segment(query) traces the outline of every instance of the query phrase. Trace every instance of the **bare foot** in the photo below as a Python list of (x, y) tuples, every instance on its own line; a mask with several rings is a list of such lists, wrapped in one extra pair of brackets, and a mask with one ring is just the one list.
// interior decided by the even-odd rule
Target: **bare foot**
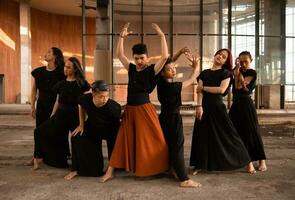
[(259, 166), (258, 170), (261, 171), (267, 171), (267, 168), (265, 160), (260, 160), (259, 162)]
[(104, 183), (112, 179), (113, 179), (114, 175), (113, 177), (113, 174), (106, 173), (104, 176), (100, 177), (100, 182), (103, 183)]
[(180, 183), (181, 188), (182, 187), (189, 188), (195, 188), (203, 186), (198, 182), (192, 181), (194, 180), (189, 179), (189, 180), (184, 181)]
[(34, 162), (32, 169), (32, 170), (36, 170), (40, 169), (40, 166), (42, 162), (42, 159), (40, 159), (34, 158), (33, 162)]
[(194, 176), (201, 172), (201, 169), (194, 169), (192, 175), (194, 175)]
[(32, 158), (32, 159), (24, 163), (24, 166), (33, 166), (34, 164), (34, 158)]
[(250, 162), (247, 167), (247, 172), (251, 174), (255, 174), (256, 172), (255, 168), (254, 167), (252, 162)]
[(71, 172), (63, 178), (66, 180), (70, 180), (74, 178), (74, 177), (78, 175), (77, 171), (73, 171)]
[(176, 179), (178, 179), (178, 177), (174, 169), (172, 167), (171, 171), (171, 175)]

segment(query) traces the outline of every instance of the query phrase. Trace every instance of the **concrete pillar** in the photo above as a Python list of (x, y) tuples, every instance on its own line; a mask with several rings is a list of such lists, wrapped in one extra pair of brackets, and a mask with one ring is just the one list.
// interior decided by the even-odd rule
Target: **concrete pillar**
[(20, 103), (24, 104), (29, 102), (30, 91), (31, 87), (31, 79), (30, 75), (31, 69), (31, 44), (30, 23), (30, 6), (29, 4), (30, 0), (20, 0), (20, 50), (21, 60), (20, 64), (21, 70), (21, 92)]
[[(113, 82), (112, 81), (112, 76), (111, 57), (109, 45), (109, 36), (101, 36), (97, 35), (96, 38), (96, 48), (94, 54), (95, 59), (94, 70), (94, 79), (97, 80), (101, 79), (105, 80), (109, 83)], [(100, 7), (98, 5), (97, 9), (96, 24), (96, 34), (108, 34), (109, 32), (109, 21), (108, 6)]]
[[(280, 75), (281, 69), (281, 42), (280, 38), (264, 37), (264, 62), (261, 67), (261, 83), (266, 85), (262, 89), (262, 101), (265, 108), (278, 109), (280, 108), (280, 95), (281, 73)], [(269, 35), (281, 35), (280, 25), (281, 21), (280, 4), (282, 2), (275, 0), (271, 0), (267, 1), (264, 1), (264, 20), (265, 34)]]

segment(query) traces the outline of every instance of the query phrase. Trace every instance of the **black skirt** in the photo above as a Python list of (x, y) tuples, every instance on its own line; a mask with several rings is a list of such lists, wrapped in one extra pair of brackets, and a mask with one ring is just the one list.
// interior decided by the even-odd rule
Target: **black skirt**
[(48, 165), (55, 167), (62, 168), (68, 167), (67, 160), (67, 156), (69, 156), (69, 146), (68, 139), (69, 131), (73, 130), (78, 126), (79, 122), (78, 113), (78, 109), (61, 109), (59, 108), (56, 112), (54, 116), (49, 119), (36, 128), (34, 132), (35, 145), (34, 156), (36, 158), (43, 158), (43, 162)]
[(247, 149), (252, 161), (262, 160), (266, 160), (263, 144), (260, 133), (258, 120), (256, 110), (252, 100), (250, 96), (248, 95), (239, 94), (234, 96), (234, 100), (230, 110), (229, 115), (235, 127), (243, 142)]
[(194, 125), (192, 143), (191, 150), (190, 165), (198, 169), (213, 170), (219, 171), (232, 170), (244, 167), (250, 162), (250, 158), (242, 141), (228, 115), (225, 105), (223, 104), (221, 96), (211, 95), (208, 94), (203, 96), (203, 115), (201, 120), (196, 119)]

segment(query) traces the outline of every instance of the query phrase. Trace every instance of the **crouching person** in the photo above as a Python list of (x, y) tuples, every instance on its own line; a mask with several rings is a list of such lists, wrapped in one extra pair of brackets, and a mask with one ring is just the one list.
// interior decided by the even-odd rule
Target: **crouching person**
[[(78, 175), (81, 176), (102, 176), (103, 172), (104, 164), (102, 150), (102, 138), (107, 141), (108, 156), (110, 159), (115, 142), (120, 122), (121, 110), (121, 106), (115, 101), (109, 98), (109, 86), (104, 80), (98, 80), (91, 85), (92, 93), (83, 95), (79, 100), (79, 116), (80, 124), (72, 133), (71, 141), (72, 147), (72, 168), (70, 173), (63, 178), (69, 180)], [(87, 113), (87, 121), (84, 120)]]

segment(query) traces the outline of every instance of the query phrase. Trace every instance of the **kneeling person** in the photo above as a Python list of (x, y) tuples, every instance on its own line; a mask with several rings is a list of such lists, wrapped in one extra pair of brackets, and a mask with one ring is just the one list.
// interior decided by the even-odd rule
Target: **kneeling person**
[[(73, 179), (76, 175), (85, 176), (99, 176), (103, 175), (103, 171), (104, 165), (102, 151), (102, 139), (107, 140), (108, 156), (110, 158), (115, 142), (120, 122), (121, 110), (121, 105), (109, 98), (109, 86), (104, 80), (95, 81), (91, 86), (93, 92), (91, 93), (83, 95), (79, 100), (79, 114), (80, 124), (72, 133), (71, 141), (72, 145), (72, 171), (64, 178), (68, 180)], [(85, 122), (85, 113), (88, 116)]]

